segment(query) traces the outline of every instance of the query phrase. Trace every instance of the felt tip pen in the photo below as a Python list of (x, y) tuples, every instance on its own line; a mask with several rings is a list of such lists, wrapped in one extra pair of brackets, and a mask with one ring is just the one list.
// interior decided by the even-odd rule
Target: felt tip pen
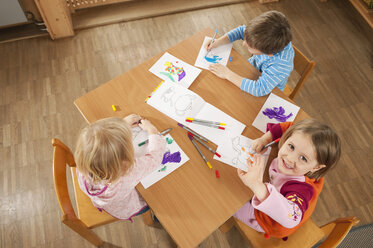
[(209, 168), (210, 169), (212, 169), (212, 167), (210, 163), (208, 162), (206, 158), (202, 152), (199, 148), (197, 144), (195, 142), (193, 137), (188, 134), (188, 136), (191, 141), (201, 156), (205, 162), (206, 164)]
[(188, 135), (192, 136), (196, 141), (197, 139), (197, 143), (198, 142), (214, 154), (220, 158), (221, 156), (221, 155), (211, 148), (202, 142), (198, 137), (193, 135), (192, 133), (188, 132)]
[(210, 142), (208, 140), (195, 132), (189, 128), (180, 123), (177, 124), (177, 125), (183, 128), (189, 132), (200, 138), (202, 140), (206, 142)]
[(206, 120), (197, 119), (193, 118), (186, 118), (186, 120), (184, 121), (188, 122), (195, 123), (193, 122), (204, 123), (208, 124), (217, 125), (226, 126), (226, 124), (224, 123), (212, 121)]
[(211, 124), (200, 122), (192, 122), (192, 123), (205, 126), (219, 129), (224, 130), (225, 130), (225, 127), (224, 127), (217, 125)]
[[(169, 133), (172, 129), (173, 128), (169, 128), (159, 133), (161, 135), (163, 135)], [(148, 139), (138, 144), (138, 146), (141, 146), (147, 143), (148, 143)]]

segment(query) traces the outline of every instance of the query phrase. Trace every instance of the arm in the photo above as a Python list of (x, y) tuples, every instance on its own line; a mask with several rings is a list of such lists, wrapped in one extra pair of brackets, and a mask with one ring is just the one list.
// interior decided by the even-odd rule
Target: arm
[(243, 40), (244, 38), (244, 34), (245, 26), (240, 26), (230, 31), (221, 37), (217, 39), (216, 38), (213, 44), (209, 45), (210, 44), (209, 42), (205, 48), (209, 51), (222, 45), (227, 44), (236, 40), (239, 39)]
[[(295, 181), (289, 181), (283, 185), (279, 193), (274, 186), (270, 184), (266, 185), (269, 195), (264, 201), (260, 201), (260, 199), (255, 195), (252, 200), (252, 204), (254, 208), (266, 214), (274, 220), (283, 226), (287, 228), (292, 228), (299, 224), (302, 219), (304, 213), (307, 209), (309, 200), (312, 198), (313, 192), (313, 188), (308, 184), (303, 182)], [(285, 191), (282, 189), (287, 188)]]

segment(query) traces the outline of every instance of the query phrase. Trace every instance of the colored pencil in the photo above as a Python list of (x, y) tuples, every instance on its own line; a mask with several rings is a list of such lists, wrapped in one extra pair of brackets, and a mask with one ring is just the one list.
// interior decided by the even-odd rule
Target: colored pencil
[(186, 122), (189, 122), (194, 123), (194, 122), (198, 123), (196, 122), (200, 123), (204, 123), (213, 125), (217, 125), (226, 126), (226, 124), (225, 123), (217, 122), (206, 120), (197, 119), (193, 118), (186, 118)]
[(221, 155), (211, 148), (204, 143), (196, 136), (195, 137), (192, 133), (188, 132), (188, 135), (192, 136), (196, 141), (197, 139), (197, 143), (198, 142), (214, 154), (220, 158), (221, 156)]
[(209, 168), (212, 169), (212, 167), (210, 163), (208, 162), (206, 158), (202, 152), (199, 148), (197, 144), (195, 142), (193, 137), (188, 134), (188, 136), (191, 141), (201, 156)]
[(201, 125), (205, 126), (219, 129), (224, 130), (225, 130), (225, 127), (217, 126), (219, 125), (210, 124), (199, 122), (192, 122), (195, 124)]
[(178, 123), (179, 126), (183, 128), (189, 132), (193, 134), (202, 140), (208, 143), (209, 142), (211, 142), (202, 136), (198, 134), (189, 128), (180, 123)]
[[(163, 135), (169, 133), (172, 129), (173, 128), (169, 128), (159, 133), (161, 135)], [(138, 146), (141, 146), (147, 143), (148, 143), (148, 139), (138, 144)]]

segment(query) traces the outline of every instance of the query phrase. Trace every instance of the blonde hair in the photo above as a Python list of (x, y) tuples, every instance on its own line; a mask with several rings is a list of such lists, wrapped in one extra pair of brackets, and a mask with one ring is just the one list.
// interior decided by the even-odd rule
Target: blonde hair
[(134, 165), (134, 150), (132, 142), (132, 132), (131, 128), (123, 119), (111, 117), (99, 120), (82, 129), (78, 138), (76, 146), (75, 154), (74, 154), (78, 170), (84, 175), (92, 179), (95, 184), (102, 181), (114, 182), (127, 172)]
[(289, 23), (285, 15), (280, 12), (276, 11), (268, 11), (252, 19), (246, 27), (244, 33), (245, 41), (249, 46), (262, 52), (265, 54), (271, 54), (276, 53), (282, 51), (287, 44), (292, 40), (292, 35)]
[(335, 166), (339, 160), (341, 153), (341, 143), (340, 139), (336, 133), (328, 126), (316, 120), (312, 119), (306, 119), (296, 123), (286, 130), (286, 131), (281, 138), (279, 144), (280, 149), (287, 139), (292, 136), (293, 133), (297, 132), (301, 132), (310, 136), (316, 152), (317, 161), (319, 165), (325, 165), (326, 167), (312, 173), (310, 172), (305, 175), (310, 178), (314, 178), (317, 180), (324, 176), (327, 172), (329, 170)]

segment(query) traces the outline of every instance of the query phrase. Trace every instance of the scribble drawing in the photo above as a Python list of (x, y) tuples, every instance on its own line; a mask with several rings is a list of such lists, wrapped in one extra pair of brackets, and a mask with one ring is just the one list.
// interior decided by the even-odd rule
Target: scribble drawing
[(166, 137), (166, 140), (167, 144), (172, 144), (174, 140), (172, 138)]
[(262, 112), (264, 115), (271, 119), (275, 118), (274, 119), (280, 122), (284, 122), (288, 119), (294, 114), (292, 113), (291, 113), (288, 115), (285, 114), (285, 109), (281, 106), (279, 107), (267, 108)]
[(135, 140), (138, 135), (139, 135), (142, 130), (141, 128), (132, 128), (132, 139)]
[[(177, 76), (177, 81), (180, 82), (186, 75), (186, 73), (183, 67), (178, 67), (177, 65), (175, 66), (172, 62), (166, 61), (164, 65), (166, 66), (165, 69), (166, 70), (159, 73), (166, 76), (173, 82), (175, 82), (176, 81), (174, 77)], [(179, 62), (180, 61), (176, 61), (175, 64), (178, 64)]]
[(187, 94), (188, 95), (183, 95), (178, 98), (175, 103), (175, 113), (180, 116), (185, 116), (185, 115), (188, 111), (192, 110), (193, 101), (196, 99), (196, 96)]
[(253, 152), (249, 146), (241, 141), (240, 136), (236, 136), (238, 137), (232, 138), (232, 146), (236, 153), (232, 160), (232, 163), (238, 167), (241, 168), (247, 168), (247, 159), (249, 158), (252, 163), (253, 161)]
[(211, 53), (208, 54), (204, 57), (207, 62), (213, 63), (217, 63), (221, 60), (223, 59), (217, 55), (215, 55)]
[(170, 154), (172, 153), (169, 151), (168, 151), (164, 154), (163, 159), (161, 164), (166, 166), (161, 168), (161, 169), (157, 171), (160, 172), (166, 171), (167, 167), (168, 166), (164, 164), (171, 163), (179, 163), (181, 160), (181, 156), (180, 151), (178, 151), (174, 153)]
[(175, 87), (171, 87), (165, 91), (161, 96), (161, 101), (162, 99), (164, 103), (169, 104), (172, 108), (173, 104), (173, 98), (176, 92), (175, 91)]

